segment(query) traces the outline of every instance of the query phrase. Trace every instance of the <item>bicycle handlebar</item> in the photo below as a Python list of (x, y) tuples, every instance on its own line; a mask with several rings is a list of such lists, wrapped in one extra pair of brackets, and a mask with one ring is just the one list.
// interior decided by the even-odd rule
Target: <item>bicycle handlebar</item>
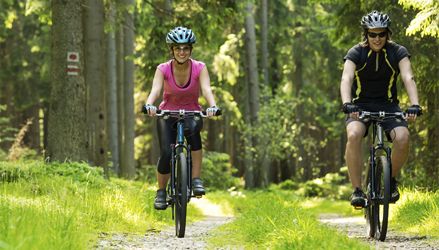
[[(204, 118), (208, 118), (207, 113), (206, 111), (195, 111), (177, 110), (157, 110), (156, 115), (154, 116), (160, 117), (168, 115), (170, 116), (177, 117), (182, 117), (199, 116)], [(222, 115), (221, 109), (218, 109), (214, 116), (218, 116)]]
[(359, 119), (369, 119), (380, 120), (384, 120), (388, 118), (400, 118), (405, 120), (407, 118), (407, 114), (404, 112), (387, 112), (383, 111), (375, 112), (364, 111), (360, 111)]

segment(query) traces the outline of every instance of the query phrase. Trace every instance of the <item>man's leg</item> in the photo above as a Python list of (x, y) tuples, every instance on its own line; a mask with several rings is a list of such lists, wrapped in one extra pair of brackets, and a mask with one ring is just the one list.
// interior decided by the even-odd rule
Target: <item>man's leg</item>
[(409, 130), (405, 127), (401, 126), (393, 129), (390, 134), (393, 142), (391, 159), (392, 163), (392, 170), (391, 191), (391, 195), (390, 202), (394, 203), (399, 200), (400, 196), (397, 185), (397, 182), (395, 178), (398, 174), (403, 165), (406, 161), (408, 157), (409, 147)]
[(405, 127), (400, 126), (393, 129), (390, 133), (390, 135), (393, 141), (391, 160), (392, 162), (392, 177), (396, 177), (398, 174), (403, 165), (407, 160), (409, 151), (409, 130)]
[(346, 128), (347, 134), (347, 141), (345, 154), (346, 162), (347, 162), (349, 175), (353, 188), (361, 188), (361, 184), (362, 164), (363, 164), (362, 159), (362, 139), (366, 131), (366, 126), (361, 122), (357, 121), (353, 121), (348, 124)]

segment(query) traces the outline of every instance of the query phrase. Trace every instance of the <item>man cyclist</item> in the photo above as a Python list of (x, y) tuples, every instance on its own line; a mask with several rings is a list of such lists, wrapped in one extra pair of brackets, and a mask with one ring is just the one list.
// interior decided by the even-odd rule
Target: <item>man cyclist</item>
[[(419, 105), (417, 90), (409, 59), (410, 55), (405, 47), (391, 41), (390, 19), (387, 14), (377, 11), (373, 11), (361, 18), (361, 23), (364, 33), (364, 40), (350, 49), (344, 58), (345, 62), (340, 87), (341, 97), (343, 105), (343, 112), (347, 114), (346, 123), (347, 141), (345, 154), (350, 180), (354, 190), (351, 197), (351, 205), (355, 207), (364, 207), (367, 203), (366, 195), (361, 189), (362, 157), (362, 152), (361, 148), (362, 138), (366, 136), (369, 124), (358, 119), (360, 110), (375, 111), (400, 112), (401, 110), (398, 104), (396, 81), (399, 73), (404, 84), (411, 104), (407, 111), (409, 120), (414, 121), (422, 111)], [(396, 177), (407, 159), (409, 148), (409, 132), (407, 126), (407, 122), (396, 119), (389, 119), (382, 124), (387, 135), (393, 142), (391, 159), (392, 165), (391, 194), (390, 201), (394, 203), (399, 199)]]
[[(159, 107), (161, 110), (179, 110), (200, 111), (201, 107), (198, 102), (200, 90), (210, 106), (206, 111), (208, 116), (212, 116), (218, 111), (212, 91), (208, 71), (204, 63), (191, 58), (193, 45), (196, 41), (196, 37), (192, 30), (185, 27), (176, 27), (169, 32), (166, 37), (166, 42), (169, 47), (172, 59), (162, 64), (158, 65), (153, 81), (152, 88), (145, 105), (143, 111), (151, 116), (155, 116), (157, 108), (153, 105), (161, 93), (162, 88), (164, 89), (163, 94), (163, 99)], [(167, 205), (166, 196), (166, 185), (170, 177), (171, 144), (175, 143), (177, 134), (175, 126), (177, 118), (157, 119), (157, 127), (161, 154), (157, 164), (157, 170), (158, 188), (154, 204), (155, 209), (161, 210), (166, 209)], [(205, 194), (205, 190), (201, 179), (200, 178), (202, 158), (202, 148), (200, 132), (203, 126), (202, 119), (186, 118), (185, 125), (191, 133), (185, 136), (191, 146), (192, 164), (192, 187), (194, 195), (200, 196)]]

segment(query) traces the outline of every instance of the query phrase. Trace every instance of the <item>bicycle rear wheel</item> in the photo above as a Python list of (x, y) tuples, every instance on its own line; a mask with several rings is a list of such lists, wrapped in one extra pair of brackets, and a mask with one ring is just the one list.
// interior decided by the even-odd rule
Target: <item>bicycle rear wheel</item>
[(376, 218), (376, 233), (375, 238), (381, 240), (379, 241), (384, 241), (386, 237), (388, 224), (389, 205), (390, 195), (391, 165), (386, 156), (380, 156), (377, 160), (377, 169), (375, 178), (377, 182), (376, 191), (378, 198), (374, 211)]
[(180, 238), (184, 237), (185, 233), (186, 221), (188, 194), (188, 189), (187, 162), (185, 154), (182, 152), (178, 154), (176, 162), (176, 202), (175, 206), (176, 212), (175, 224), (176, 228), (176, 236)]

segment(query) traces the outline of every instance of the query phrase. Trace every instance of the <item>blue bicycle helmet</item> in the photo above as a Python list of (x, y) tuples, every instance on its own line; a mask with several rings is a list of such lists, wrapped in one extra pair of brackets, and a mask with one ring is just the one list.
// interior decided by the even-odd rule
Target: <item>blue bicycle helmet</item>
[(191, 29), (184, 27), (179, 26), (173, 29), (167, 34), (166, 39), (166, 43), (170, 45), (177, 44), (192, 44), (196, 42), (196, 38), (194, 34)]
[(386, 14), (375, 10), (362, 17), (361, 24), (361, 26), (365, 29), (383, 28), (387, 28), (388, 29), (391, 23), (390, 17)]

